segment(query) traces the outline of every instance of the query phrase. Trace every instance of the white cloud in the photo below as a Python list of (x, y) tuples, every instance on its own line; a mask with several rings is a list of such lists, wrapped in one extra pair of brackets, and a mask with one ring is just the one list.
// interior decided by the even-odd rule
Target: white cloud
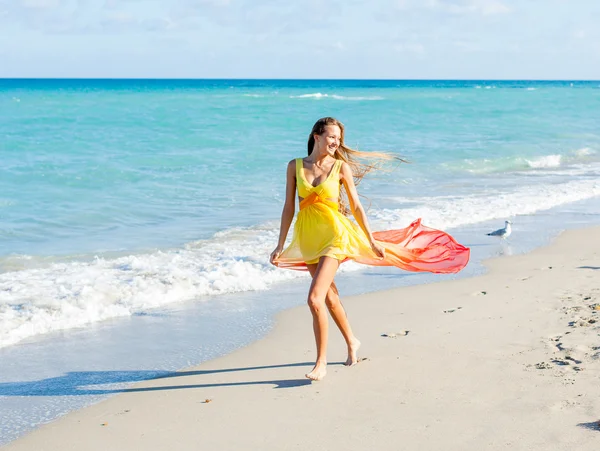
[[(352, 76), (378, 76), (393, 77), (420, 74), (424, 76), (473, 76), (484, 73), (504, 75), (511, 71), (526, 75), (550, 71), (550, 62), (555, 61), (560, 74), (566, 71), (560, 61), (573, 61), (576, 55), (589, 73), (600, 48), (600, 34), (595, 26), (600, 16), (600, 2), (593, 0), (569, 3), (564, 0), (374, 0), (294, 0), (286, 2), (279, 0), (0, 0), (0, 50), (13, 59), (12, 67), (19, 67), (20, 55), (31, 55), (29, 66), (44, 71), (47, 65), (37, 62), (39, 58), (67, 59), (74, 54), (99, 56), (98, 63), (90, 59), (89, 73), (106, 70), (100, 61), (110, 61), (118, 53), (123, 64), (138, 75), (144, 69), (156, 74), (262, 76), (290, 75), (311, 76), (323, 68), (334, 76), (338, 67), (346, 67)], [(10, 68), (10, 63), (0, 64), (0, 70)]]
[(512, 9), (504, 2), (500, 0), (397, 0), (396, 6), (402, 10), (426, 9), (435, 12), (447, 13), (456, 15), (473, 14), (477, 14), (486, 16), (491, 15), (503, 14), (512, 12)]
[[(8, 23), (19, 27), (26, 32), (33, 30), (48, 34), (113, 34), (148, 32), (160, 32), (175, 29), (177, 23), (167, 14), (167, 9), (171, 6), (171, 2), (164, 0), (0, 0), (0, 22)], [(195, 0), (203, 2), (225, 4), (231, 0)]]
[(40, 9), (44, 9), (55, 8), (61, 6), (61, 0), (22, 0), (15, 2), (21, 4), (25, 8)]
[(331, 8), (341, 4), (341, 0), (334, 0), (324, 10), (317, 0), (299, 0), (289, 3), (282, 3), (276, 0), (75, 0), (0, 0), (0, 24), (9, 24), (26, 32), (36, 31), (47, 34), (115, 34), (147, 32), (152, 33), (164, 33), (176, 30), (198, 35), (211, 26), (224, 32), (233, 31), (237, 34), (246, 34), (251, 39), (260, 34), (267, 39), (284, 34), (301, 33), (309, 29), (324, 28), (337, 18)]
[(491, 15), (511, 13), (513, 10), (505, 4), (499, 1), (493, 0), (489, 0), (480, 2), (479, 9), (483, 15)]

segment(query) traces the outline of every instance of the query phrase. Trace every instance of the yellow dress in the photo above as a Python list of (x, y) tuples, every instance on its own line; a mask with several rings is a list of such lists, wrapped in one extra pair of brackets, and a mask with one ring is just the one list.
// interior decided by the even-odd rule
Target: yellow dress
[(316, 264), (322, 256), (329, 256), (341, 261), (354, 260), (360, 263), (381, 266), (394, 266), (411, 271), (424, 271), (440, 273), (457, 272), (467, 264), (469, 257), (469, 249), (459, 244), (449, 235), (444, 232), (423, 226), (418, 218), (408, 228), (373, 233), (374, 238), (386, 251), (385, 258), (381, 259), (373, 252), (368, 238), (362, 229), (340, 212), (338, 203), (334, 200), (339, 198), (340, 188), (339, 174), (343, 161), (337, 160), (326, 179), (317, 186), (313, 186), (305, 179), (302, 158), (296, 160), (296, 184), (299, 197), (304, 199), (300, 202), (300, 210), (297, 215), (291, 243), (280, 255), (274, 263), (279, 267), (292, 269), (307, 270), (306, 264)]

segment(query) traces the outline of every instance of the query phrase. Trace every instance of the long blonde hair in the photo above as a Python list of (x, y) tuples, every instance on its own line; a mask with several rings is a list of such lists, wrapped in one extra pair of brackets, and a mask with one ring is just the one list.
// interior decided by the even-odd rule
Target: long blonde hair
[[(390, 153), (384, 152), (368, 152), (355, 150), (347, 146), (344, 141), (345, 127), (340, 121), (332, 117), (325, 117), (320, 119), (315, 123), (309, 136), (307, 146), (309, 156), (314, 148), (315, 140), (314, 135), (322, 135), (325, 131), (325, 127), (334, 125), (340, 127), (340, 143), (333, 157), (346, 162), (351, 168), (355, 185), (359, 184), (366, 174), (374, 170), (381, 169), (386, 162), (390, 162), (397, 161), (406, 163), (406, 160)], [(343, 188), (340, 192), (339, 211), (347, 216), (350, 212), (348, 198), (347, 194)]]

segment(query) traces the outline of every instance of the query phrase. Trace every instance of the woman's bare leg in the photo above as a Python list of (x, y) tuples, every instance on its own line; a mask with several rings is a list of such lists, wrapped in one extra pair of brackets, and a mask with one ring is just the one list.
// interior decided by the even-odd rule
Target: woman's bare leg
[(361, 344), (359, 340), (354, 335), (348, 320), (347, 315), (341, 301), (335, 282), (332, 282), (326, 298), (326, 304), (332, 317), (342, 334), (346, 342), (348, 350), (348, 358), (344, 365), (351, 366), (357, 363), (357, 352)]
[(308, 298), (308, 304), (313, 317), (313, 327), (317, 350), (317, 357), (315, 365), (312, 371), (306, 374), (306, 377), (312, 380), (321, 380), (326, 374), (326, 369), (327, 361), (326, 356), (328, 336), (328, 320), (326, 308), (326, 297), (334, 278), (336, 272), (339, 266), (339, 261), (330, 257), (321, 257), (313, 272), (311, 271), (313, 278), (309, 291)]
[[(344, 308), (341, 302), (337, 288), (334, 281), (332, 282), (326, 296), (326, 305), (333, 319), (343, 336), (346, 342), (348, 350), (348, 358), (344, 365), (351, 366), (357, 363), (357, 352), (361, 343), (354, 335), (350, 325)], [(317, 268), (317, 264), (307, 265), (307, 266), (310, 273), (313, 278)]]

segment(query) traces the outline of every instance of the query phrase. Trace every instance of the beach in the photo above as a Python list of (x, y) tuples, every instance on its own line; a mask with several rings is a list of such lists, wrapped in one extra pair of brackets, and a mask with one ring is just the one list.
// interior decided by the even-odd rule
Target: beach
[[(287, 161), (306, 154), (306, 137), (316, 118), (331, 114), (346, 123), (346, 143), (361, 150), (386, 150), (411, 162), (369, 174), (359, 186), (372, 230), (402, 229), (419, 217), (427, 226), (446, 231), (472, 251), (469, 265), (456, 275), (415, 273), (344, 262), (336, 278), (367, 359), (346, 374), (344, 348), (332, 342), (330, 373), (323, 384), (376, 367), (378, 345), (407, 354), (406, 343), (417, 343), (418, 355), (398, 354), (398, 363), (381, 374), (403, 373), (407, 362), (429, 375), (429, 348), (420, 349), (416, 339), (431, 339), (439, 347), (438, 322), (469, 318), (466, 307), (446, 314), (459, 300), (432, 307), (429, 294), (413, 299), (411, 286), (435, 287), (476, 277), (487, 271), (481, 263), (495, 257), (523, 255), (551, 242), (561, 231), (600, 226), (600, 137), (597, 131), (597, 81), (410, 80), (274, 80), (246, 79), (143, 80), (1, 79), (0, 84), (0, 127), (4, 168), (0, 183), (0, 447), (81, 411), (141, 382), (169, 376), (182, 369), (217, 363), (215, 368), (275, 365), (274, 369), (207, 374), (199, 379), (227, 377), (233, 391), (246, 386), (248, 376), (257, 380), (302, 380), (314, 358), (310, 316), (305, 305), (308, 274), (274, 268), (268, 260), (278, 236)], [(232, 365), (215, 360), (244, 351), (283, 326), (288, 310), (298, 307), (300, 320), (292, 340), (277, 338), (286, 345), (254, 363)], [(400, 288), (400, 300), (390, 303), (404, 315), (393, 328), (377, 323), (378, 316), (360, 311), (362, 305), (378, 304), (383, 291)], [(513, 222), (513, 234), (506, 241), (485, 235), (503, 225), (506, 219)], [(424, 305), (421, 331), (402, 321)], [(299, 384), (272, 393), (310, 395), (313, 388)], [(454, 353), (469, 348), (450, 347), (434, 359), (455, 361)], [(409, 335), (392, 339), (380, 335), (410, 329)], [(178, 383), (204, 385), (194, 377), (182, 377)], [(472, 299), (487, 309), (487, 294)], [(203, 394), (214, 408), (219, 394)], [(361, 388), (378, 376), (367, 374)], [(377, 325), (373, 331), (357, 319)], [(271, 393), (269, 383), (256, 385)]]
[[(0, 375), (0, 450), (365, 450), (589, 450), (599, 442), (600, 298), (600, 87), (598, 2), (518, 2), (510, 0), (298, 2), (234, 0), (121, 1), (0, 0), (0, 19), (5, 45), (0, 44)], [(353, 332), (337, 314), (330, 322), (327, 375), (322, 379), (324, 315), (315, 326), (307, 302), (327, 288), (299, 268), (332, 252), (343, 264), (321, 261), (345, 305)], [(351, 244), (399, 237), (415, 223), (441, 234), (428, 245), (419, 232), (396, 253), (389, 247), (383, 260), (364, 260), (379, 249)], [(438, 249), (447, 233), (469, 262)], [(349, 205), (348, 222), (333, 210)], [(351, 355), (335, 323), (342, 325)]]
[(345, 345), (331, 322), (328, 375), (323, 381), (311, 383), (302, 376), (313, 367), (314, 347), (309, 310), (304, 305), (278, 313), (274, 329), (264, 338), (224, 356), (167, 376), (131, 385), (109, 399), (60, 418), (5, 446), (5, 450), (76, 450), (253, 449), (272, 450), (291, 449), (516, 450), (596, 450), (600, 431), (600, 402), (597, 385), (600, 367), (600, 227), (565, 231), (553, 243), (522, 255), (506, 256), (485, 261), (487, 272), (480, 276), (376, 292), (342, 299), (362, 345), (357, 366), (343, 367)]

